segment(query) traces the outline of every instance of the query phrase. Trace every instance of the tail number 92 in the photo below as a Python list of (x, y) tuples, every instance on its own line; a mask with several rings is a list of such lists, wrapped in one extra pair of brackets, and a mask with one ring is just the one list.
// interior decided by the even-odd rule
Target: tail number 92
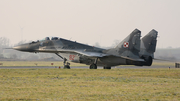
[(69, 60), (74, 60), (75, 56), (76, 55), (69, 55)]

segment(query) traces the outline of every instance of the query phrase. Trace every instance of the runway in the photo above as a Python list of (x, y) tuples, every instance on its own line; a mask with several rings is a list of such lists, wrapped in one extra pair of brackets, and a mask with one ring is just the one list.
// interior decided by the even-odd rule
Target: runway
[[(41, 69), (45, 68), (50, 69), (56, 69), (54, 68), (60, 69), (59, 67), (53, 66), (0, 66), (0, 69), (29, 69), (34, 68)], [(116, 67), (112, 67), (112, 69), (119, 68), (132, 68), (136, 69), (140, 68), (138, 69), (142, 68), (145, 69), (145, 68), (149, 69), (147, 68), (168, 68), (170, 67), (164, 66), (149, 66), (151, 67), (147, 66), (118, 66)], [(89, 69), (89, 67), (87, 66), (82, 67), (80, 66), (78, 67), (72, 66), (71, 69), (79, 69), (77, 68), (84, 69)], [(98, 67), (98, 69), (103, 69), (103, 67)], [(62, 70), (64, 68), (62, 67), (61, 67)], [(170, 68), (175, 68), (176, 67), (172, 67)]]

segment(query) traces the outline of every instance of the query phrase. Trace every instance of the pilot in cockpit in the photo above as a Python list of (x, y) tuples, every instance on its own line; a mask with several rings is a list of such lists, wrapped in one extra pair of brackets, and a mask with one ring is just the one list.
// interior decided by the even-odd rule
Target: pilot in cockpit
[(50, 40), (50, 38), (48, 37), (46, 37), (45, 40)]
[(52, 37), (51, 40), (58, 40), (58, 37)]

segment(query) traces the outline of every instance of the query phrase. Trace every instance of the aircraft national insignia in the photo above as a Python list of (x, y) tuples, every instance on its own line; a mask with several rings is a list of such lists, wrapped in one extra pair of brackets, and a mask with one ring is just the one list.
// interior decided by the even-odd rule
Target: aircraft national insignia
[(129, 42), (124, 42), (124, 46), (123, 44), (124, 48), (128, 48), (129, 46)]

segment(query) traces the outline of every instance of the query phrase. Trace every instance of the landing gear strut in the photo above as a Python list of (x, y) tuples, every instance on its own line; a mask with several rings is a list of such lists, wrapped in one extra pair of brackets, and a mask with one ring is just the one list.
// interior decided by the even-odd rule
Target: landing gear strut
[(67, 59), (66, 58), (62, 59), (64, 60), (64, 69), (70, 69), (70, 63), (65, 61), (67, 61)]
[(98, 58), (96, 58), (94, 63), (91, 64), (89, 68), (92, 69), (97, 69), (97, 62)]
[(67, 61), (67, 59), (62, 57), (62, 56), (57, 53), (55, 53), (56, 55), (63, 59), (64, 63), (63, 61), (64, 65), (64, 69), (70, 69), (70, 63), (65, 61)]

